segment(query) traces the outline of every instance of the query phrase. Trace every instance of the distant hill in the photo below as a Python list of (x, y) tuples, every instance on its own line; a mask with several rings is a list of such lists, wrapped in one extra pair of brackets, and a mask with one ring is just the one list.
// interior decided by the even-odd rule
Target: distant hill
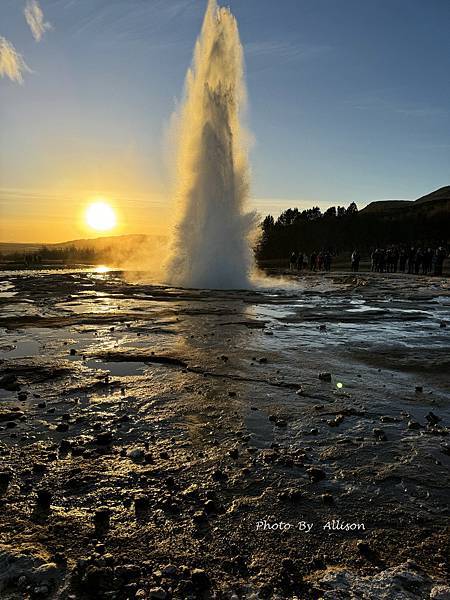
[(398, 200), (385, 200), (372, 202), (359, 212), (362, 214), (375, 213), (380, 214), (395, 211), (403, 211), (406, 209), (414, 211), (422, 208), (426, 204), (428, 208), (433, 208), (433, 210), (450, 209), (450, 186), (445, 186), (434, 191), (414, 201)]
[(141, 234), (129, 234), (131, 235), (112, 236), (87, 239), (80, 239), (72, 240), (60, 243), (52, 243), (48, 244), (42, 243), (18, 243), (0, 242), (0, 255), (5, 255), (17, 253), (33, 253), (38, 252), (44, 248), (53, 250), (69, 248), (82, 249), (91, 249), (99, 252), (112, 249), (128, 249), (140, 246), (144, 243), (162, 245), (167, 239), (163, 236), (149, 236)]

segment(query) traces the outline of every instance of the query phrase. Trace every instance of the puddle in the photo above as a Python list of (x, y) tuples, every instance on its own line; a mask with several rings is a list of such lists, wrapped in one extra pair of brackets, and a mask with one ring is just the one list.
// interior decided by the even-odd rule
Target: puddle
[(90, 368), (104, 371), (108, 371), (111, 375), (118, 376), (131, 376), (142, 375), (149, 366), (142, 362), (106, 362), (95, 359), (90, 359), (85, 362), (86, 366), (90, 367)]

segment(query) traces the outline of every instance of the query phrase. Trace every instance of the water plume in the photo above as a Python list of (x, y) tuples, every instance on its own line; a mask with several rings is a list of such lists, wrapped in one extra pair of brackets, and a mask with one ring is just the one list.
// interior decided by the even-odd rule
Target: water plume
[(249, 276), (253, 259), (249, 239), (256, 220), (253, 212), (244, 212), (249, 190), (249, 173), (247, 151), (248, 137), (242, 123), (242, 113), (247, 99), (244, 81), (243, 52), (236, 21), (229, 9), (218, 7), (215, 0), (209, 0), (201, 32), (196, 44), (192, 66), (187, 73), (185, 100), (178, 118), (177, 197), (179, 214), (173, 237), (171, 253), (167, 268), (167, 278), (171, 284), (183, 287), (217, 289), (249, 288)]

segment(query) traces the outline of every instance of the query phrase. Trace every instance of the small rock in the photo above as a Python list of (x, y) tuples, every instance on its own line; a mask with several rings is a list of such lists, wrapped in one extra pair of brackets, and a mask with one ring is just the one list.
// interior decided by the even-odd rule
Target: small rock
[(426, 416), (426, 420), (431, 424), (429, 425), (435, 425), (441, 421), (442, 420), (439, 416), (435, 415), (431, 410)]
[(386, 441), (387, 439), (387, 437), (385, 433), (382, 429), (376, 428), (373, 430), (374, 437), (378, 440), (382, 441)]
[(331, 493), (323, 493), (321, 497), (324, 504), (329, 505), (335, 504), (334, 503), (334, 499)]
[(45, 488), (44, 488), (37, 490), (37, 503), (39, 507), (45, 510), (49, 510), (51, 505), (52, 495), (51, 491)]
[(213, 514), (218, 512), (218, 509), (217, 505), (214, 500), (210, 499), (206, 501), (204, 505), (204, 509), (207, 514)]
[(165, 566), (162, 569), (162, 573), (164, 576), (171, 577), (176, 577), (178, 573), (178, 568), (174, 565), (170, 564)]
[(43, 475), (47, 470), (47, 466), (43, 463), (34, 463), (32, 467), (32, 471), (34, 475)]
[(200, 511), (196, 511), (193, 515), (193, 520), (197, 525), (201, 525), (205, 523), (207, 521), (207, 517), (205, 512), (202, 510)]
[(135, 511), (138, 512), (147, 510), (149, 508), (150, 502), (148, 496), (142, 495), (138, 495), (134, 500)]
[(326, 474), (322, 469), (315, 467), (311, 467), (306, 470), (306, 472), (312, 482), (317, 482), (322, 480), (326, 478)]
[(113, 433), (110, 431), (103, 431), (99, 433), (98, 433), (95, 438), (95, 443), (99, 445), (106, 445), (110, 444), (113, 440)]
[(327, 372), (320, 372), (318, 376), (321, 381), (331, 382), (332, 378), (331, 373)]
[(5, 470), (0, 471), (0, 491), (4, 493), (7, 489), (12, 479), (12, 474), (10, 470), (5, 469)]
[(239, 452), (237, 448), (232, 448), (234, 449), (230, 449), (228, 453), (230, 457), (234, 459), (238, 459), (239, 455)]
[(407, 425), (408, 429), (413, 430), (417, 430), (421, 428), (421, 426), (418, 422), (410, 420)]
[(144, 455), (144, 450), (140, 448), (132, 448), (127, 451), (127, 457), (132, 459), (133, 460), (139, 460), (143, 459)]
[(283, 428), (287, 427), (287, 424), (286, 420), (282, 419), (277, 419), (277, 422), (276, 420), (275, 425), (278, 427)]
[(423, 386), (416, 386), (415, 389), (416, 393), (422, 393), (423, 391)]
[(110, 520), (111, 510), (107, 507), (100, 507), (95, 511), (94, 518), (94, 523), (96, 530), (101, 530), (108, 529), (110, 524)]
[(71, 348), (70, 350), (70, 354), (71, 356), (75, 356), (77, 353), (77, 352), (75, 348)]
[(219, 469), (216, 469), (212, 474), (212, 478), (217, 481), (224, 480), (225, 480), (229, 477), (228, 476), (226, 473)]
[(164, 589), (160, 587), (158, 587), (150, 589), (149, 594), (149, 598), (152, 600), (165, 600), (169, 597), (167, 593)]
[(206, 572), (202, 569), (193, 569), (191, 576), (192, 583), (197, 589), (202, 590), (206, 590), (210, 588), (211, 584), (210, 579)]

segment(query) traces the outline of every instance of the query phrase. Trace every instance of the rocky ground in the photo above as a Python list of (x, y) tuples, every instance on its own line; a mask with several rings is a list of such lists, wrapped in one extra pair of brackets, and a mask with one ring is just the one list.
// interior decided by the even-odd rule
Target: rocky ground
[(39, 273), (4, 273), (0, 291), (0, 596), (5, 599), (252, 598), (442, 600), (450, 597), (445, 575), (448, 567), (449, 369), (450, 288), (446, 279), (372, 274), (311, 275), (297, 280), (261, 280), (253, 291), (231, 292), (186, 291), (142, 283), (128, 283), (123, 273)]

